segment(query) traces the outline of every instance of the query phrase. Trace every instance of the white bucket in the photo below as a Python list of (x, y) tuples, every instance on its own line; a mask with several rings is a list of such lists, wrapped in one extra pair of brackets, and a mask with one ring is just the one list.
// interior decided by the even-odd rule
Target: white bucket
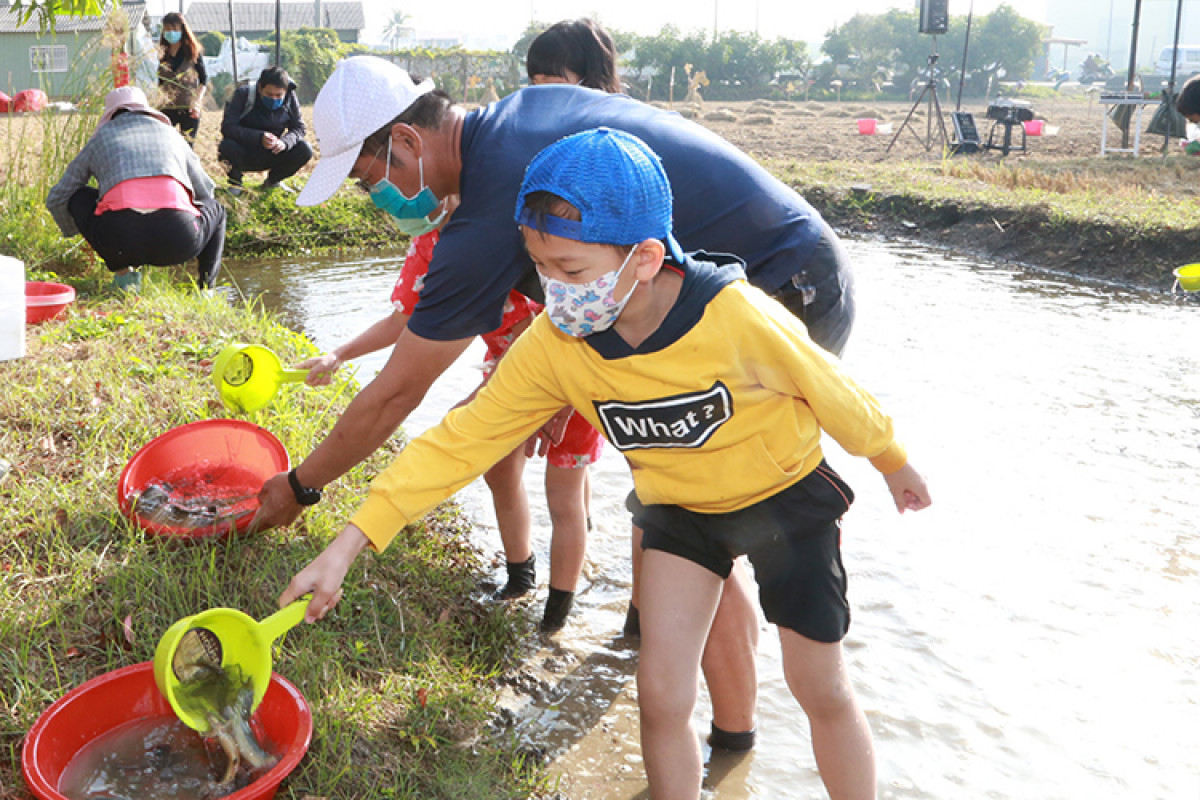
[(10, 360), (25, 356), (26, 313), (25, 284), (25, 271), (23, 262), (7, 256), (0, 256), (0, 360)]

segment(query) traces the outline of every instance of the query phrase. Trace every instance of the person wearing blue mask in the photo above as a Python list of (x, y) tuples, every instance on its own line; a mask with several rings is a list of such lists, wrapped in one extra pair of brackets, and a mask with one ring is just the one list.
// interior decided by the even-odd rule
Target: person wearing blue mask
[(268, 67), (261, 72), (255, 84), (237, 88), (225, 109), (221, 130), (223, 138), (218, 146), (218, 158), (226, 164), (230, 194), (241, 195), (244, 172), (268, 171), (262, 187), (267, 192), (279, 187), (292, 191), (281, 182), (293, 175), (312, 159), (313, 150), (306, 140), (306, 129), (296, 91), (296, 85), (281, 67)]
[(203, 59), (203, 49), (181, 14), (173, 12), (164, 16), (159, 44), (161, 51), (158, 73), (158, 83), (161, 99), (158, 108), (193, 146), (199, 127), (202, 105), (207, 85), (207, 74)]

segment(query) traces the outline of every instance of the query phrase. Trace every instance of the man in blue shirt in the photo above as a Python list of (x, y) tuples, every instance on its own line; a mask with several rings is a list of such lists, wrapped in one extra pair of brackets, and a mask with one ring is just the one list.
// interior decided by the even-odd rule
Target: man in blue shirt
[[(497, 328), (509, 290), (515, 289), (541, 302), (541, 289), (511, 214), (528, 163), (542, 148), (572, 133), (604, 126), (627, 131), (644, 140), (661, 158), (674, 190), (674, 233), (684, 250), (733, 253), (745, 261), (750, 282), (772, 294), (806, 323), (814, 342), (840, 353), (853, 321), (852, 281), (845, 256), (832, 230), (805, 200), (724, 139), (676, 115), (621, 96), (568, 85), (533, 86), (470, 113), (455, 105), (428, 80), (416, 85), (404, 70), (382, 59), (363, 55), (341, 61), (315, 101), (314, 120), (322, 157), (297, 200), (299, 205), (315, 205), (328, 199), (349, 176), (370, 188), (373, 200), (409, 235), (419, 235), (443, 223), (448, 200), (457, 195), (461, 203), (443, 227), (419, 301), (387, 364), (375, 379), (361, 390), (321, 444), (293, 472), (272, 477), (262, 489), (258, 527), (291, 523), (321, 487), (340, 476), (380, 447), (420, 402), (430, 385), (455, 361), (475, 336)], [(713, 697), (715, 726), (752, 736), (756, 682), (753, 661), (756, 631), (753, 603), (745, 592), (726, 592), (716, 621), (704, 665)]]

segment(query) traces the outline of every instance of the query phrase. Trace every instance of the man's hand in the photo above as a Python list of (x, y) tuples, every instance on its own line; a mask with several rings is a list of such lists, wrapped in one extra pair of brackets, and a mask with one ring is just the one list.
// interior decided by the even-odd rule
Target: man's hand
[(312, 592), (312, 597), (306, 609), (305, 621), (311, 623), (321, 620), (338, 602), (342, 595), (341, 587), (346, 574), (356, 558), (368, 546), (369, 541), (364, 533), (354, 525), (347, 525), (316, 559), (295, 575), (278, 600), (281, 609), (303, 595)]
[(274, 153), (282, 152), (286, 147), (280, 138), (269, 132), (264, 132), (262, 138), (262, 146)]
[(287, 472), (281, 472), (266, 480), (258, 496), (260, 506), (248, 529), (252, 532), (258, 532), (275, 527), (286, 526), (295, 520), (303, 509), (296, 501), (287, 477)]

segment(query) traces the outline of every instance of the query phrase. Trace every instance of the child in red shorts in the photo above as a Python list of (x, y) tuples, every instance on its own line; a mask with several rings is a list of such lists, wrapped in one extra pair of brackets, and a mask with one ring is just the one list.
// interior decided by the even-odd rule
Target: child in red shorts
[[(551, 520), (550, 587), (540, 629), (548, 633), (562, 629), (573, 603), (574, 593), (583, 565), (589, 521), (588, 505), (590, 497), (587, 466), (596, 461), (603, 448), (603, 438), (581, 415), (571, 413), (560, 442), (555, 443), (543, 438), (539, 449), (534, 441), (512, 452), (483, 475), (490, 491), (506, 556), (507, 582), (495, 595), (500, 600), (523, 596), (536, 586), (535, 557), (532, 550), (530, 513), (523, 483), (525, 459), (537, 448), (547, 459), (545, 489)], [(306, 382), (312, 385), (324, 385), (344, 362), (395, 344), (417, 302), (440, 232), (432, 231), (413, 240), (392, 293), (393, 313), (331, 352), (299, 364), (310, 371)], [(487, 348), (484, 383), (515, 339), (524, 331), (543, 306), (513, 290), (507, 298), (500, 327), (481, 337)]]

